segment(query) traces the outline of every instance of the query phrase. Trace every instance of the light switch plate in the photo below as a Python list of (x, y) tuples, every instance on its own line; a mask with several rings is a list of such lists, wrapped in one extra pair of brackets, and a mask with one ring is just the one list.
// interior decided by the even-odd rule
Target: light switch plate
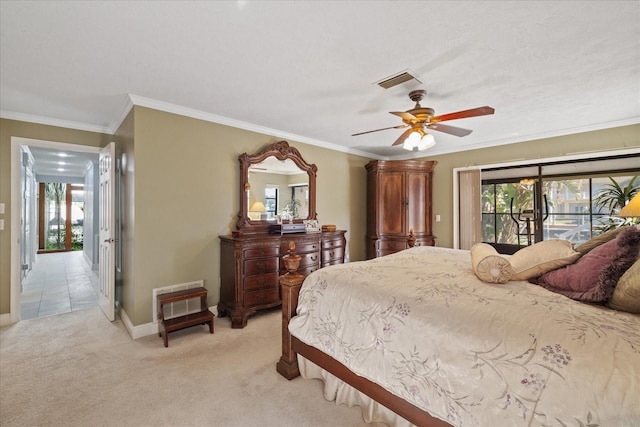
[(4, 214), (5, 212), (5, 203), (0, 203), (0, 214)]
[(0, 219), (0, 230), (4, 230), (4, 219)]

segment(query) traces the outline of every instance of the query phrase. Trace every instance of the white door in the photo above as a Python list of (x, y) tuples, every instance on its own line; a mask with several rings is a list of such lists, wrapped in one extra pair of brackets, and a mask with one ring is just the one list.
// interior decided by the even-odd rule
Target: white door
[(99, 160), (99, 237), (100, 245), (99, 260), (100, 292), (99, 299), (100, 307), (110, 321), (115, 321), (115, 244), (115, 188), (115, 169), (114, 165), (115, 153), (115, 144), (112, 142), (101, 150)]

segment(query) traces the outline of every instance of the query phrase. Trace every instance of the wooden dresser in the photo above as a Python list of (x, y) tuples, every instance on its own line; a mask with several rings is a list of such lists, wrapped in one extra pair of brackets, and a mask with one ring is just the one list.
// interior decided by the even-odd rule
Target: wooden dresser
[(416, 246), (434, 245), (434, 237), (432, 233), (432, 173), (437, 162), (433, 161), (408, 160), (398, 161), (374, 161), (368, 163), (365, 167), (367, 171), (367, 259), (378, 257), (397, 252), (407, 248), (407, 235), (413, 230), (416, 238), (415, 242)]
[(320, 268), (344, 262), (346, 242), (344, 229), (332, 232), (289, 234), (269, 234), (265, 233), (247, 234), (240, 236), (219, 236), (221, 242), (220, 263), (220, 277), (221, 281), (220, 300), (218, 304), (218, 317), (230, 316), (232, 328), (243, 328), (246, 324), (249, 316), (259, 310), (281, 305), (279, 276), (285, 273), (282, 257), (288, 253), (289, 242), (293, 241), (296, 245), (295, 253), (302, 256), (298, 273), (305, 276)]

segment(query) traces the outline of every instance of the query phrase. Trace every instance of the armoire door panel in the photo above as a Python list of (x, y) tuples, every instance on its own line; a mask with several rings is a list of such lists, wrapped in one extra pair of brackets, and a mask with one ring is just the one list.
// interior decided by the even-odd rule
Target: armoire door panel
[(420, 174), (410, 173), (407, 176), (407, 189), (409, 202), (407, 206), (408, 220), (406, 233), (413, 228), (415, 234), (424, 234), (427, 230), (427, 204), (425, 203), (427, 196), (427, 176), (423, 173)]
[(380, 218), (382, 218), (381, 229), (382, 234), (392, 234), (405, 235), (404, 227), (406, 211), (405, 209), (406, 197), (403, 187), (403, 183), (404, 173), (388, 173), (380, 177), (380, 185), (385, 196), (379, 200), (380, 206)]

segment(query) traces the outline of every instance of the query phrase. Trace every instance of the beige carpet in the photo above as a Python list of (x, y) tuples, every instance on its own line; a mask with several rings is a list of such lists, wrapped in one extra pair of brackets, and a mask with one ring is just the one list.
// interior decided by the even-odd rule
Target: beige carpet
[(245, 329), (231, 329), (228, 318), (215, 318), (215, 335), (210, 335), (206, 326), (198, 326), (169, 334), (169, 348), (163, 347), (163, 340), (156, 335), (132, 340), (120, 321), (109, 323), (98, 308), (24, 321), (0, 329), (0, 426), (311, 426), (364, 426), (360, 407), (348, 408), (323, 399), (321, 382), (299, 378), (289, 382), (278, 374), (274, 368), (281, 352), (280, 311), (273, 311), (251, 317)]

